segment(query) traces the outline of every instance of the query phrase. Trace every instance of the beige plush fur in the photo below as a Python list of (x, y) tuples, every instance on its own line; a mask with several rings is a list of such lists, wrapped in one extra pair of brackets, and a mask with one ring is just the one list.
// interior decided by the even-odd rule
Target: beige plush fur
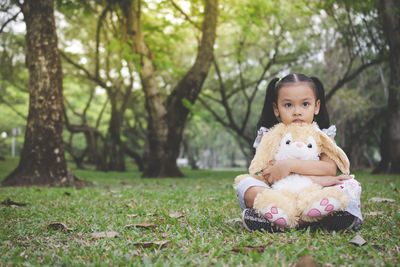
[[(346, 154), (325, 134), (320, 130), (316, 124), (295, 124), (287, 125), (280, 123), (273, 127), (268, 133), (263, 136), (252, 161), (249, 168), (249, 174), (240, 175), (235, 178), (234, 188), (236, 188), (239, 183), (248, 177), (252, 177), (260, 180), (266, 182), (261, 175), (261, 171), (268, 166), (269, 162), (274, 159), (282, 139), (290, 132), (293, 141), (300, 142), (307, 144), (311, 137), (315, 140), (317, 147), (318, 155), (324, 153), (330, 158), (335, 161), (339, 169), (345, 174), (349, 174), (350, 164)], [(313, 221), (321, 219), (317, 217), (308, 217), (303, 213), (314, 203), (324, 198), (330, 197), (339, 201), (341, 206), (339, 210), (343, 210), (347, 207), (349, 200), (348, 196), (341, 190), (335, 187), (328, 187), (324, 188), (319, 185), (313, 183), (297, 192), (283, 189), (279, 190), (271, 189), (267, 189), (255, 198), (253, 207), (261, 213), (265, 209), (272, 206), (277, 207), (284, 211), (288, 218), (290, 227), (294, 227), (300, 221)]]

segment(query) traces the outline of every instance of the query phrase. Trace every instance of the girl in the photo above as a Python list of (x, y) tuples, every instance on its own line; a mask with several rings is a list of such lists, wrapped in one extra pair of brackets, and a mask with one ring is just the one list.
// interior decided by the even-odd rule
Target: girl
[[(257, 148), (263, 134), (267, 133), (269, 128), (280, 122), (287, 124), (304, 122), (309, 123), (316, 121), (321, 129), (333, 139), (336, 133), (336, 126), (329, 127), (329, 118), (325, 102), (325, 94), (323, 86), (319, 79), (301, 74), (290, 74), (281, 79), (275, 78), (268, 85), (261, 117), (258, 123), (259, 131), (253, 147)], [(320, 154), (320, 161), (309, 161), (292, 159), (273, 162), (262, 172), (263, 177), (271, 184), (285, 177), (291, 173), (296, 173), (309, 176), (315, 182), (323, 186), (339, 186), (350, 196), (350, 203), (346, 211), (329, 214), (316, 223), (300, 223), (298, 228), (310, 227), (314, 229), (319, 228), (330, 230), (352, 229), (357, 231), (362, 223), (362, 217), (360, 209), (360, 203), (361, 185), (351, 176), (341, 175), (336, 177), (337, 165), (326, 154)], [(266, 218), (262, 217), (252, 208), (255, 197), (270, 186), (254, 178), (249, 177), (238, 184), (237, 191), (238, 200), (243, 210), (242, 218), (245, 228), (249, 230), (279, 231), (281, 229), (276, 227)]]

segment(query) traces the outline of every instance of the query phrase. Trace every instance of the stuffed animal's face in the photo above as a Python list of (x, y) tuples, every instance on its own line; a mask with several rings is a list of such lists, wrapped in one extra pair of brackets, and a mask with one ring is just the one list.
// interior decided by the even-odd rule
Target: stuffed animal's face
[(291, 133), (287, 133), (281, 140), (279, 146), (275, 155), (275, 160), (293, 159), (310, 160), (319, 160), (319, 153), (316, 141), (312, 136), (308, 136), (306, 141), (302, 140), (295, 140)]

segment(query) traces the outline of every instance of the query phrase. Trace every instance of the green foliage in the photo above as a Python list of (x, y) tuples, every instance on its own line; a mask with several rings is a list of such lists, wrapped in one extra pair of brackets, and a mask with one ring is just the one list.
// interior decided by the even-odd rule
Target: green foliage
[[(74, 171), (81, 178), (95, 182), (94, 186), (80, 189), (36, 187), (0, 188), (0, 202), (9, 198), (15, 202), (26, 203), (27, 207), (16, 207), (1, 205), (0, 260), (3, 265), (106, 265), (153, 266), (222, 266), (255, 265), (288, 266), (297, 262), (300, 256), (308, 254), (320, 265), (395, 266), (399, 264), (398, 252), (399, 220), (399, 176), (377, 176), (357, 172), (356, 177), (363, 184), (362, 207), (365, 221), (359, 233), (350, 232), (296, 231), (277, 233), (248, 232), (238, 223), (228, 223), (229, 220), (239, 218), (241, 213), (232, 186), (233, 179), (239, 172), (185, 171), (187, 178), (173, 179), (140, 179), (140, 173), (133, 171), (126, 173), (103, 173), (91, 171)], [(105, 231), (118, 231), (118, 238), (94, 238), (91, 234)], [(72, 228), (71, 232), (51, 229), (49, 225), (55, 222), (61, 222)], [(168, 241), (172, 243), (163, 247), (155, 245), (148, 248), (141, 247), (140, 242)], [(368, 242), (360, 248), (348, 242), (356, 235), (360, 235)], [(144, 222), (155, 224), (155, 228), (126, 228), (124, 226)], [(372, 202), (371, 197), (393, 198), (396, 202)], [(10, 169), (10, 161), (0, 163), (0, 176), (4, 169)], [(182, 212), (184, 217), (174, 218), (169, 215)], [(370, 215), (374, 212), (383, 212), (383, 215)], [(250, 246), (261, 248), (245, 250)], [(16, 160), (11, 166), (17, 165)]]

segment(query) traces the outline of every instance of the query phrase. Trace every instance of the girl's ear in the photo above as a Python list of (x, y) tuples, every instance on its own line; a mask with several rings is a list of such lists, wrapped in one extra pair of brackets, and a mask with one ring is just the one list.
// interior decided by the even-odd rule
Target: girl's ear
[(275, 116), (275, 117), (279, 117), (279, 111), (276, 103), (273, 103), (273, 108)]
[(273, 127), (270, 131), (263, 135), (260, 143), (257, 148), (255, 155), (250, 165), (249, 169), (249, 173), (253, 175), (256, 174), (266, 168), (269, 162), (269, 161), (273, 160), (277, 150), (280, 144), (281, 139), (286, 131), (287, 126), (283, 123), (279, 123)]
[(319, 98), (316, 102), (314, 113), (316, 115), (318, 115), (320, 110), (320, 104), (321, 102)]
[(348, 175), (350, 172), (350, 164), (349, 160), (347, 156), (341, 148), (334, 143), (336, 142), (333, 141), (325, 134), (322, 131), (318, 130), (319, 131), (318, 133), (320, 137), (321, 143), (321, 152), (324, 153), (330, 158), (335, 161), (335, 162), (342, 173)]

